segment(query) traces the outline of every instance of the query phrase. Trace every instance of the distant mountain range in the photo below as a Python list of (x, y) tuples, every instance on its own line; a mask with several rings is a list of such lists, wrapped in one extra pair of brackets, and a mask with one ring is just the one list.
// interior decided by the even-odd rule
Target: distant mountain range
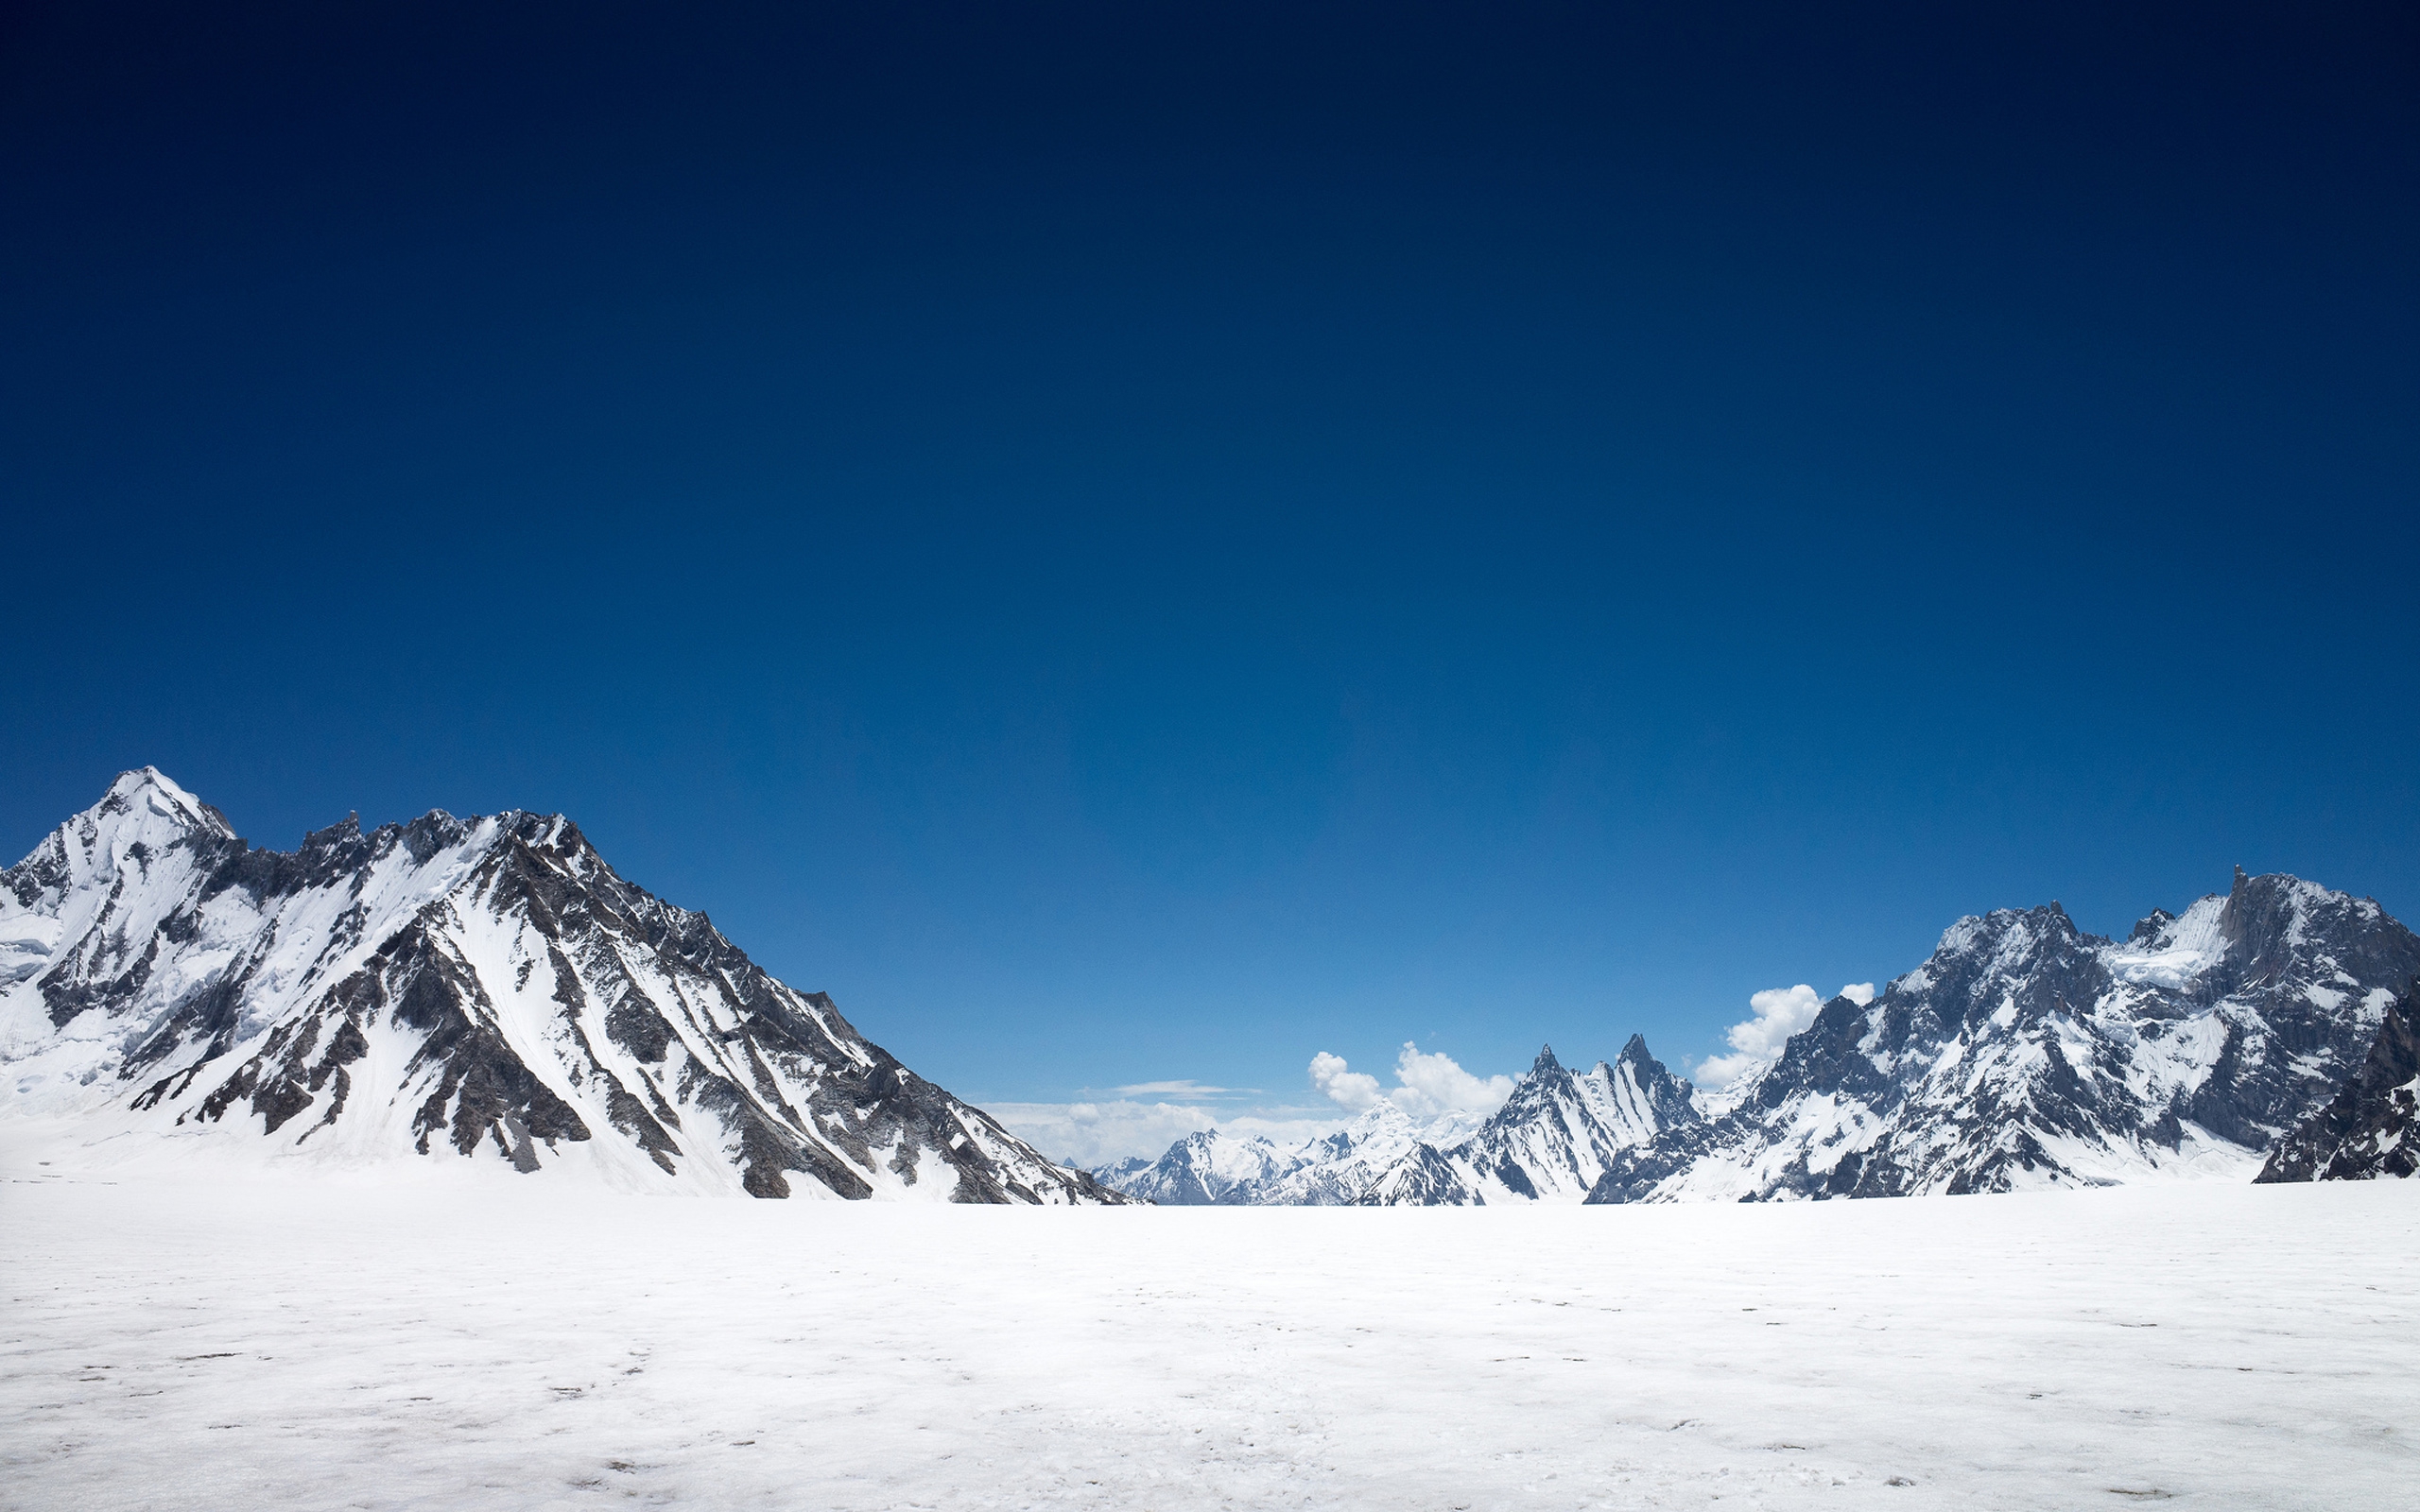
[(99, 803), (70, 819), (0, 879), (0, 1113), (43, 1124), (77, 1160), (344, 1166), (406, 1158), (475, 1172), (542, 1174), (626, 1191), (1048, 1204), (1124, 1202), (1088, 1175), (1061, 1167), (866, 1040), (822, 993), (797, 991), (763, 972), (702, 916), (666, 903), (618, 877), (565, 817), (515, 812), (460, 820), (440, 812), (364, 834), (353, 820), (315, 833), (293, 853), (252, 850), (217, 811), (148, 767), (121, 775)]
[(1383, 1101), (1341, 1132), (1290, 1150), (1212, 1132), (1187, 1136), (1154, 1162), (1130, 1161), (1097, 1172), (1106, 1183), (1158, 1202), (1432, 1204), (1740, 1200), (1977, 1193), (2187, 1177), (2282, 1180), (2411, 1175), (2420, 1150), (2420, 1036), (2411, 991), (2420, 972), (2420, 940), (2376, 904), (2287, 876), (2238, 873), (2229, 892), (2204, 897), (2178, 916), (2156, 910), (2119, 942), (2081, 932), (2058, 904), (1959, 919), (1926, 962), (1867, 1003), (1839, 996), (1770, 1063), (1718, 1092), (1696, 1091), (1654, 1059), (1635, 1035), (1614, 1062), (1574, 1074), (1545, 1049), (1503, 1107), (1475, 1129), (1423, 1130)]

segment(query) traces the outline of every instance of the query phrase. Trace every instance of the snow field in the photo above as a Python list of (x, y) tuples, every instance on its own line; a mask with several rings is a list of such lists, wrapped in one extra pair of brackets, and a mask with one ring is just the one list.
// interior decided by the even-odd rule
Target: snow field
[(614, 1197), (514, 1183), (81, 1182), (13, 1160), (0, 1190), (0, 1505), (14, 1509), (534, 1507), (1019, 1508), (2116, 1507), (2152, 1499), (2225, 1508), (2407, 1506), (2420, 1464), (2420, 1182), (2256, 1188), (2215, 1183), (1957, 1199), (1524, 1209), (1004, 1209)]

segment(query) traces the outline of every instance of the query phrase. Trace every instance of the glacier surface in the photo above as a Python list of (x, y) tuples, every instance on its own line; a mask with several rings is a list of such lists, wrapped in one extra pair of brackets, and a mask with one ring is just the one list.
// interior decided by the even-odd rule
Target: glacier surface
[(1851, 1203), (1228, 1210), (760, 1203), (616, 1196), (518, 1179), (508, 1166), (389, 1166), (378, 1181), (329, 1173), (174, 1185), (75, 1181), (1, 1149), (0, 1502), (18, 1512), (682, 1506), (860, 1509), (1334, 1507), (1404, 1509), (1682, 1506), (2084, 1508), (2158, 1500), (2240, 1509), (2404, 1505), (2419, 1466), (2419, 1183), (2202, 1184)]

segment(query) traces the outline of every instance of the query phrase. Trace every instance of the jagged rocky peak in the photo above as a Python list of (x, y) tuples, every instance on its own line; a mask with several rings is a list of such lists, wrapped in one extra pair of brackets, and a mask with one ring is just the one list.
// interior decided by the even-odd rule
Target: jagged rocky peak
[(180, 786), (156, 768), (149, 765), (120, 773), (99, 803), (78, 818), (105, 819), (122, 816), (136, 816), (147, 815), (163, 819), (182, 830), (214, 835), (220, 838), (233, 838), (234, 832), (223, 814)]
[(10, 890), (21, 907), (31, 908), (46, 894), (55, 902), (69, 890), (128, 868), (142, 876), (150, 859), (189, 845), (233, 841), (234, 833), (222, 815), (150, 766), (120, 773), (99, 801), (64, 821), (8, 874)]
[(766, 974), (709, 922), (623, 881), (565, 817), (517, 812), (461, 819), (438, 812), (363, 834), (356, 817), (313, 833), (291, 853), (252, 850), (207, 805), (150, 768), (122, 776), (99, 804), (70, 820), (0, 881), (0, 1072), (19, 1107), (64, 1117), (79, 1133), (70, 1156), (102, 1160), (184, 1143), (239, 1163), (433, 1159), (636, 1190), (1010, 1202), (1116, 1201), (1088, 1177), (1058, 1167), (863, 1038), (823, 993), (797, 991)]
[(2147, 943), (2154, 939), (2175, 920), (2176, 916), (2162, 908), (2154, 908), (2151, 914), (2140, 919), (2135, 924), (2128, 937), (2130, 943)]
[(1694, 1105), (1694, 1090), (1688, 1081), (1675, 1075), (1651, 1055), (1642, 1035), (1634, 1033), (1616, 1059), (1615, 1072), (1634, 1084), (1661, 1125), (1693, 1121), (1697, 1116)]

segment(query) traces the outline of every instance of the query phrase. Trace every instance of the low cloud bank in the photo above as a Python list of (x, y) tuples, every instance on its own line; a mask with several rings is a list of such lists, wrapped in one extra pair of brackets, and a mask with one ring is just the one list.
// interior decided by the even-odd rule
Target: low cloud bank
[(1190, 1079), (1137, 1083), (1113, 1089), (1118, 1098), (1126, 1100), (1152, 1097), (1181, 1101), (1199, 1101), (1234, 1094), (1239, 1090), (1198, 1083)]
[(1265, 1109), (1220, 1117), (1201, 1106), (1160, 1101), (1115, 1100), (1064, 1104), (992, 1103), (984, 1109), (1011, 1132), (1051, 1159), (1078, 1167), (1093, 1167), (1133, 1155), (1155, 1160), (1183, 1136), (1216, 1126), (1237, 1138), (1265, 1137), (1282, 1146), (1290, 1146), (1333, 1130), (1340, 1122), (1334, 1117), (1305, 1116), (1309, 1109)]
[[(1755, 991), (1750, 998), (1752, 1017), (1732, 1026), (1725, 1035), (1733, 1053), (1705, 1058), (1692, 1069), (1692, 1077), (1701, 1087), (1724, 1088), (1777, 1058), (1789, 1039), (1810, 1025), (1825, 1002), (1808, 984)], [(1873, 983), (1845, 985), (1838, 994), (1862, 1005), (1871, 1003), (1876, 994)]]

